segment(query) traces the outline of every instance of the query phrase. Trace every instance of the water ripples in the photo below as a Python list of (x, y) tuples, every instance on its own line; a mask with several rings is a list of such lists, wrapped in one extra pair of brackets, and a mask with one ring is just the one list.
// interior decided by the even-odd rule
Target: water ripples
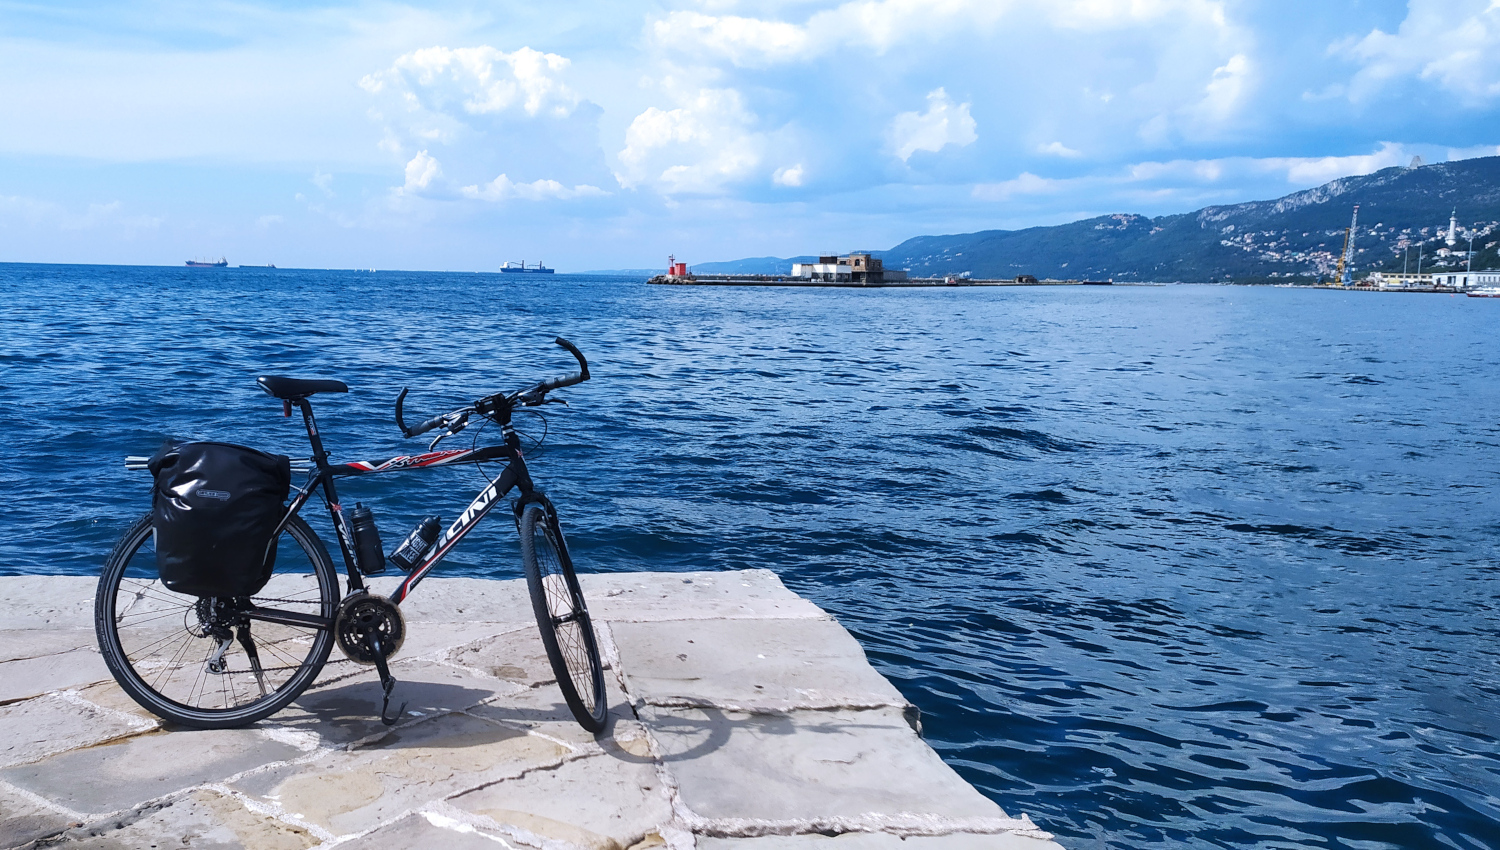
[[(406, 385), (412, 412), (439, 410), (565, 366), (547, 340), (561, 332), (588, 353), (597, 380), (568, 392), (532, 468), (560, 504), (578, 560), (595, 570), (772, 569), (851, 628), (882, 672), (922, 709), (928, 739), (961, 774), (1012, 812), (1026, 812), (1072, 847), (1500, 847), (1500, 739), (1496, 575), (1500, 418), (1494, 304), (1475, 300), (1221, 287), (815, 291), (674, 288), (570, 277), (520, 282), (484, 275), (0, 266), (0, 293), (13, 305), (0, 358), (3, 421), (16, 444), (0, 478), (13, 497), (0, 544), (0, 571), (93, 573), (120, 528), (147, 503), (146, 483), (118, 468), (119, 455), (149, 452), (166, 435), (219, 438), (305, 455), (296, 427), (252, 383), (262, 372), (339, 377), (355, 392), (315, 404), (337, 458), (376, 458), (407, 450), (391, 427), (391, 400)], [(347, 486), (395, 535), (433, 507), (451, 517), (482, 482), (472, 470), (370, 479)], [(516, 577), (513, 535), (499, 523), (483, 527), (444, 565), (451, 573)]]

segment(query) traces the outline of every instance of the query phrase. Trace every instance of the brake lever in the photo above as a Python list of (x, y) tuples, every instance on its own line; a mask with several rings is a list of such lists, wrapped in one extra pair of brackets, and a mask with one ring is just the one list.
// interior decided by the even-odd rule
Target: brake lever
[(453, 436), (465, 429), (468, 423), (469, 413), (466, 412), (455, 418), (452, 422), (448, 423), (445, 429), (435, 437), (429, 445), (428, 452), (434, 451), (439, 442), (448, 437)]

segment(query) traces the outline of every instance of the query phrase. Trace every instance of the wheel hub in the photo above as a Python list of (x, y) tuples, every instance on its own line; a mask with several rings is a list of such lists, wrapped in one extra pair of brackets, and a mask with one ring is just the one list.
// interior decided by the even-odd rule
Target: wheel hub
[(367, 665), (375, 664), (377, 656), (373, 649), (373, 637), (378, 636), (381, 650), (380, 657), (385, 660), (395, 655), (403, 645), (405, 632), (404, 619), (398, 606), (382, 595), (359, 593), (348, 597), (340, 604), (335, 623), (335, 636), (339, 648), (350, 660)]

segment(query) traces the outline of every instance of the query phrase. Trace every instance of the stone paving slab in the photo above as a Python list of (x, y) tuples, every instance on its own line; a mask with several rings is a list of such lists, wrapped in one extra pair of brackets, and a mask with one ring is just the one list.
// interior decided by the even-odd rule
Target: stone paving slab
[(734, 820), (831, 822), (879, 813), (909, 813), (941, 819), (1004, 818), (1002, 810), (961, 779), (913, 732), (900, 709), (800, 711), (783, 714), (753, 714), (715, 709), (679, 709), (644, 706), (639, 715), (661, 749), (661, 757), (677, 780), (683, 802), (694, 814), (709, 820)]
[(715, 620), (610, 624), (630, 692), (643, 705), (709, 705), (771, 711), (814, 708), (906, 706), (906, 701), (888, 681), (871, 668), (862, 648), (842, 626), (830, 619), (796, 619), (780, 622), (774, 630), (766, 630), (764, 620)]
[(768, 570), (744, 570), (730, 572), (592, 574), (580, 575), (580, 583), (588, 600), (591, 613), (599, 620), (624, 622), (679, 620), (828, 618), (827, 614), (811, 602), (787, 590), (775, 573)]
[[(487, 622), (534, 626), (535, 622), (525, 581), (521, 579), (499, 581), (473, 578), (429, 578), (422, 581), (402, 605), (403, 612), (409, 623), (450, 623)], [(389, 596), (405, 577), (394, 575), (376, 577), (367, 581), (373, 592)]]
[(47, 656), (78, 649), (91, 649), (97, 644), (93, 628), (84, 629), (79, 628), (59, 629), (33, 628), (0, 630), (0, 663)]
[(530, 688), (553, 682), (555, 677), (534, 621), (525, 626), (519, 626), (499, 634), (480, 638), (450, 649), (440, 655), (444, 661), (517, 686)]
[(0, 704), (36, 697), (57, 691), (110, 680), (110, 674), (96, 648), (83, 648), (61, 653), (0, 663)]
[(670, 788), (657, 777), (655, 761), (649, 758), (614, 751), (567, 762), (553, 770), (539, 771), (459, 795), (448, 802), (456, 808), (549, 840), (560, 841), (589, 850), (614, 850), (639, 844), (672, 819)]
[(528, 771), (557, 766), (571, 753), (567, 747), (542, 737), (466, 714), (452, 714), (398, 729), (375, 743), (350, 751), (333, 751), (312, 762), (287, 765), (243, 778), (229, 786), (260, 800), (280, 806), (299, 819), (335, 834), (350, 834), (370, 829), (432, 799), (443, 799), (468, 789), (523, 775)]
[(1061, 846), (1052, 841), (1013, 834), (993, 834), (961, 833), (939, 836), (917, 836), (905, 837), (884, 833), (848, 832), (836, 836), (804, 835), (769, 836), (754, 838), (699, 838), (696, 850), (1061, 850)]
[[(331, 682), (322, 682), (307, 691), (276, 717), (276, 726), (317, 736), (325, 746), (340, 746), (387, 733), (388, 729), (372, 711), (378, 711), (382, 698), (382, 689), (371, 668), (350, 663), (351, 674)], [(400, 681), (392, 699), (392, 708), (405, 707), (404, 716), (407, 721), (460, 711), (501, 695), (522, 691), (522, 687), (477, 677), (462, 668), (419, 659), (392, 663), (392, 674)]]
[(70, 693), (53, 694), (0, 707), (0, 727), (5, 733), (0, 739), (0, 768), (35, 761), (52, 754), (86, 747), (148, 730), (157, 725), (149, 721), (94, 705)]
[[(162, 805), (132, 812), (126, 817), (108, 819), (64, 832), (64, 845), (71, 850), (135, 850), (139, 848), (176, 847), (210, 850), (305, 850), (321, 842), (305, 829), (250, 810), (240, 799), (211, 790), (201, 789)], [(170, 844), (161, 840), (169, 836)]]
[(76, 815), (58, 812), (55, 808), (42, 805), (37, 801), (24, 796), (16, 790), (0, 782), (0, 848), (10, 848), (23, 846), (42, 838), (56, 834), (81, 823)]
[[(34, 846), (128, 850), (153, 846), (298, 850), (306, 847), (579, 850), (897, 850), (1038, 850), (1057, 847), (1029, 819), (1011, 817), (956, 776), (913, 731), (911, 706), (871, 667), (855, 639), (816, 606), (792, 593), (769, 571), (583, 575), (606, 663), (610, 706), (606, 731), (597, 737), (578, 727), (562, 699), (536, 633), (524, 580), (428, 579), (405, 607), (408, 638), (392, 665), (406, 712), (395, 729), (378, 722), (380, 690), (373, 669), (334, 655), (314, 686), (280, 714), (246, 729), (215, 731), (178, 730), (142, 710), (112, 682), (92, 642), (93, 578), (0, 578), (0, 591), (23, 602), (0, 614), (0, 850)], [(373, 586), (387, 593), (397, 577), (382, 577)]]
[(190, 730), (145, 733), (120, 742), (73, 750), (30, 764), (0, 770), (0, 780), (73, 811), (100, 814), (115, 812), (182, 790), (217, 781), (251, 769), (303, 755), (303, 750), (250, 729), (210, 731)]
[(93, 606), (98, 577), (60, 576), (10, 576), (3, 578), (6, 595), (6, 605), (0, 608), (0, 630), (27, 629), (93, 629)]
[(504, 842), (504, 838), (466, 823), (428, 813), (408, 815), (339, 846), (341, 850), (396, 850), (400, 848), (432, 848), (436, 850), (500, 850), (514, 845)]

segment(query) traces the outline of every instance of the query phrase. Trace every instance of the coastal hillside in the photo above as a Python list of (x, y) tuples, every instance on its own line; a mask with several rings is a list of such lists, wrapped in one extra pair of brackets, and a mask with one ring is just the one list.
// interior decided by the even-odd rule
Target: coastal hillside
[[(1456, 208), (1461, 236), (1466, 228), (1476, 229), (1474, 268), (1500, 268), (1500, 156), (1413, 167), (1392, 167), (1369, 175), (1343, 178), (1277, 199), (1205, 208), (1190, 213), (1153, 217), (1123, 212), (1055, 226), (912, 238), (877, 254), (889, 268), (906, 268), (916, 277), (967, 273), (977, 278), (1010, 278), (1024, 273), (1044, 278), (1104, 279), (1151, 281), (1243, 281), (1309, 280), (1333, 275), (1354, 204), (1360, 204), (1355, 265), (1357, 275), (1376, 270), (1401, 271), (1405, 262), (1415, 272), (1420, 249), (1423, 270), (1460, 265), (1465, 260), (1452, 254), (1469, 248), (1466, 236), (1450, 251), (1444, 239), (1451, 214)], [(791, 260), (763, 259), (695, 265), (693, 270), (774, 273), (789, 270)]]

